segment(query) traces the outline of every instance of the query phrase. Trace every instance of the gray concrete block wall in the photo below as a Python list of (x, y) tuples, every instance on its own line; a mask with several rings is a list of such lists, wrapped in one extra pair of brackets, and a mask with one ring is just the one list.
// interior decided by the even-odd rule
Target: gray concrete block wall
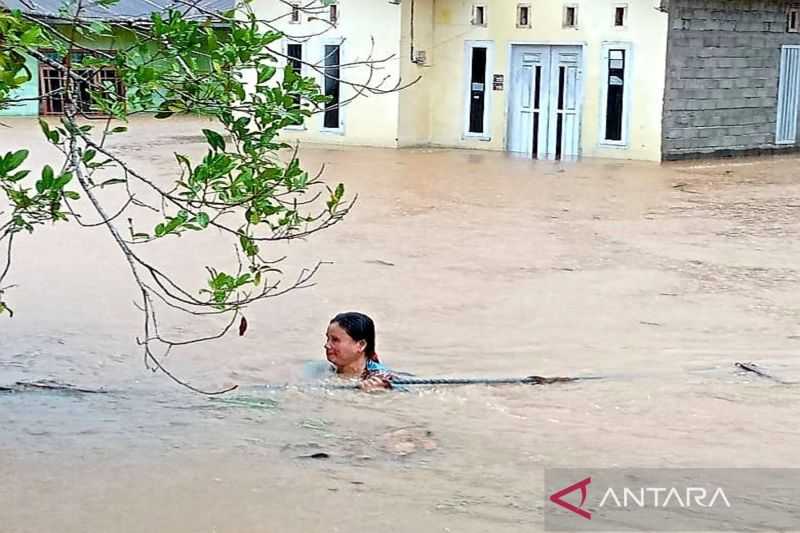
[(786, 8), (791, 2), (780, 0), (669, 0), (669, 35), (664, 103), (662, 150), (664, 159), (676, 159), (701, 155), (783, 149), (796, 147), (775, 144), (778, 84), (781, 47), (785, 45), (800, 45), (800, 34), (786, 32)]

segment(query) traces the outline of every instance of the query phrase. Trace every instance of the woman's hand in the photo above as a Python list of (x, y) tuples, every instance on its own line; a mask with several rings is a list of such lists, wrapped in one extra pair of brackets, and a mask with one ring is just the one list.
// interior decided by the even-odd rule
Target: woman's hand
[(380, 375), (372, 375), (362, 380), (359, 384), (360, 389), (365, 392), (372, 392), (390, 389), (391, 385), (390, 381), (385, 377)]

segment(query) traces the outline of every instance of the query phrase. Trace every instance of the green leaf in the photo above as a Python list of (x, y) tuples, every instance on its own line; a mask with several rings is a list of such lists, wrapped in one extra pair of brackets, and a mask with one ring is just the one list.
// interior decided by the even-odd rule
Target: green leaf
[(12, 153), (7, 153), (4, 159), (4, 168), (5, 172), (9, 172), (15, 169), (26, 159), (29, 154), (29, 151), (25, 149)]
[(86, 163), (90, 162), (95, 156), (97, 152), (93, 149), (89, 149), (84, 152), (84, 153), (82, 157), (82, 162)]
[(225, 151), (225, 142), (222, 136), (216, 132), (212, 130), (206, 129), (201, 130), (204, 134), (209, 144), (213, 149), (221, 151)]
[(200, 227), (202, 228), (206, 228), (210, 222), (209, 215), (203, 212), (198, 212), (195, 218), (195, 220)]
[(190, 172), (190, 174), (192, 169), (190, 160), (184, 155), (176, 153), (175, 154), (176, 160), (180, 163), (184, 164), (189, 172)]
[(297, 80), (301, 78), (294, 70), (291, 65), (287, 65), (284, 69), (284, 78), (283, 82), (284, 86), (290, 86)]
[(246, 93), (243, 84), (239, 83), (238, 83), (233, 86), (232, 90), (236, 95), (238, 99), (242, 101), (246, 99)]
[(48, 123), (44, 120), (40, 118), (39, 121), (40, 127), (47, 138), (50, 139), (50, 128)]
[(253, 257), (258, 254), (259, 250), (258, 246), (254, 242), (251, 238), (245, 235), (240, 235), (240, 243), (245, 254), (249, 257)]
[(41, 35), (41, 29), (37, 26), (33, 26), (24, 32), (20, 38), (21, 43), (28, 46), (32, 46), (36, 44), (39, 39)]
[(214, 30), (209, 28), (205, 31), (207, 31), (207, 45), (209, 51), (213, 51), (217, 49), (218, 43)]
[(2, 313), (7, 312), (9, 313), (9, 317), (13, 317), (14, 313), (12, 309), (7, 306), (4, 302), (0, 302), (0, 314), (4, 314)]
[(49, 165), (45, 165), (42, 171), (41, 178), (35, 185), (37, 192), (40, 194), (51, 187), (54, 180), (54, 174), (53, 170)]
[(117, 126), (110, 130), (111, 135), (112, 134), (123, 133), (127, 131), (127, 127), (123, 126)]
[(155, 79), (156, 75), (155, 70), (151, 67), (141, 67), (139, 75), (139, 81), (146, 83), (151, 81)]
[(155, 228), (154, 232), (156, 237), (162, 237), (166, 234), (165, 226), (163, 223), (159, 223)]
[(73, 175), (71, 172), (66, 172), (60, 176), (55, 180), (50, 188), (56, 190), (60, 190), (73, 179)]
[(100, 183), (100, 188), (103, 188), (107, 186), (112, 185), (126, 183), (127, 180), (122, 178), (113, 178)]
[(90, 23), (90, 27), (93, 32), (99, 35), (103, 35), (108, 36), (112, 35), (111, 27), (104, 23), (95, 21), (95, 22)]
[(8, 180), (12, 182), (16, 182), (21, 180), (31, 173), (30, 172), (29, 170), (24, 170), (16, 173), (7, 177)]
[(161, 111), (157, 113), (156, 113), (154, 117), (154, 118), (159, 119), (165, 119), (170, 117), (175, 113), (173, 112)]
[(80, 199), (80, 195), (77, 192), (73, 191), (65, 191), (64, 194), (65, 197), (72, 200), (76, 200)]

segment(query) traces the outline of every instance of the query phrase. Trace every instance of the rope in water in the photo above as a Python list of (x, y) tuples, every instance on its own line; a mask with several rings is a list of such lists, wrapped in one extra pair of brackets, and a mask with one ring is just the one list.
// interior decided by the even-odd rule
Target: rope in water
[[(602, 378), (593, 376), (589, 377), (552, 377), (530, 376), (519, 378), (514, 377), (504, 378), (412, 378), (403, 376), (391, 379), (390, 382), (393, 386), (442, 385), (490, 385), (513, 384), (521, 384), (542, 385), (559, 383), (563, 383)], [(334, 384), (325, 386), (324, 388), (337, 389), (346, 389), (359, 388), (360, 384), (358, 382), (347, 384)]]
[(488, 385), (501, 384), (548, 384), (577, 381), (582, 378), (560, 377), (554, 377), (550, 378), (537, 376), (529, 376), (522, 378), (404, 378), (392, 379), (390, 383), (400, 385), (448, 385), (471, 384), (484, 384)]

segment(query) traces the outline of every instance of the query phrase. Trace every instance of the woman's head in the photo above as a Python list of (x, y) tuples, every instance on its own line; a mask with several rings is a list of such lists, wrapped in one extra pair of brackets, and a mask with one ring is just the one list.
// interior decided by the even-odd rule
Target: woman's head
[(327, 329), (325, 346), (326, 356), (329, 361), (339, 368), (350, 366), (362, 359), (379, 361), (375, 350), (375, 329), (373, 320), (362, 313), (352, 312), (337, 314), (330, 322)]

